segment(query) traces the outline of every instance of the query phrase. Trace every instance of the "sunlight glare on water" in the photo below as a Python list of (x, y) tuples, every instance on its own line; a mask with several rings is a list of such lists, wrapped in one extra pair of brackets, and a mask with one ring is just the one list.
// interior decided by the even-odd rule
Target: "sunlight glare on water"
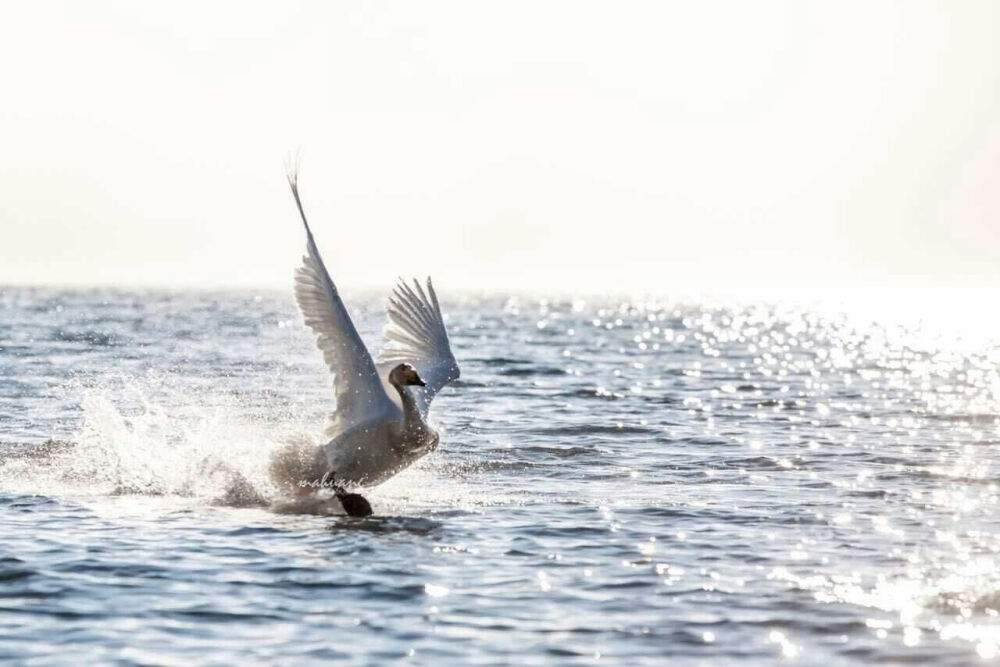
[[(443, 434), (439, 450), (369, 494), (377, 516), (362, 521), (284, 505), (266, 472), (272, 451), (290, 442), (317, 443), (332, 400), (326, 368), (290, 302), (283, 294), (66, 291), (6, 288), (0, 297), (0, 517), (0, 646), (13, 661), (56, 655), (69, 615), (80, 660), (184, 661), (211, 651), (220, 661), (403, 660), (456, 664), (608, 661), (635, 664), (791, 661), (840, 664), (911, 661), (956, 665), (995, 660), (1000, 650), (1000, 521), (997, 517), (1000, 429), (996, 294), (972, 291), (903, 290), (666, 300), (539, 297), (468, 298), (443, 304), (463, 376), (436, 399), (431, 417)], [(365, 339), (374, 344), (384, 316), (378, 299), (347, 299)]]

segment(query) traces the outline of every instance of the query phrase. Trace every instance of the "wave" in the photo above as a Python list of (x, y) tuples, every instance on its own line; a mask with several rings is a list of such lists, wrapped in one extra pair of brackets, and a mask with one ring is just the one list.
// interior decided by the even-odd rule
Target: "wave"
[(112, 347), (120, 344), (120, 340), (118, 336), (105, 332), (93, 330), (77, 331), (71, 331), (59, 329), (51, 339), (62, 342), (79, 343), (85, 343), (92, 346), (99, 347)]

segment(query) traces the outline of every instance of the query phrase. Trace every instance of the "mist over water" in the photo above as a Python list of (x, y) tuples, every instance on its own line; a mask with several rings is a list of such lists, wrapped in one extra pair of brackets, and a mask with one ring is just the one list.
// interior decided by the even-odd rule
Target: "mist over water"
[[(791, 299), (667, 300), (493, 297), (443, 303), (462, 376), (436, 398), (431, 417), (442, 434), (440, 449), (369, 494), (377, 516), (358, 521), (315, 508), (284, 505), (267, 473), (271, 453), (290, 442), (318, 442), (332, 401), (329, 376), (289, 297), (283, 294), (40, 290), (5, 288), (0, 293), (0, 660), (46, 659), (167, 664), (210, 658), (220, 663), (401, 660), (419, 664), (649, 663), (708, 664), (786, 660), (833, 664), (916, 661), (955, 665), (997, 658), (1000, 641), (1000, 525), (997, 482), (1000, 459), (1000, 353), (988, 305), (942, 297), (932, 304), (915, 291), (801, 306)], [(381, 300), (347, 298), (364, 339), (375, 346), (384, 317)]]

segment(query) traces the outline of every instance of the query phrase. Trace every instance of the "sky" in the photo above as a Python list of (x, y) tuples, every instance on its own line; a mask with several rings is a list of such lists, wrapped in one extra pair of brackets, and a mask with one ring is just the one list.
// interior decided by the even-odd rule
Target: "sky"
[(657, 292), (700, 285), (930, 283), (996, 285), (1000, 258), (1000, 3), (989, 1), (705, 2), (126, 2), (0, 2), (0, 284), (288, 287), (305, 242), (284, 177), (284, 160), (299, 151), (303, 201), (330, 272), (341, 287), (384, 287), (398, 275), (433, 275), (439, 290), (512, 289)]

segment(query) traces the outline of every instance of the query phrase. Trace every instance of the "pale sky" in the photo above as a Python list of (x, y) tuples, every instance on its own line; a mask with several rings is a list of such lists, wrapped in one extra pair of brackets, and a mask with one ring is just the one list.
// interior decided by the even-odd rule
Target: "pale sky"
[(301, 190), (316, 236), (335, 280), (344, 287), (386, 287), (397, 274), (432, 274), (439, 288), (661, 289), (705, 283), (877, 281), (905, 276), (990, 282), (1000, 273), (1000, 3), (996, 2), (480, 2), (0, 2), (0, 284), (288, 285), (305, 241), (282, 173), (285, 155), (301, 146)]

